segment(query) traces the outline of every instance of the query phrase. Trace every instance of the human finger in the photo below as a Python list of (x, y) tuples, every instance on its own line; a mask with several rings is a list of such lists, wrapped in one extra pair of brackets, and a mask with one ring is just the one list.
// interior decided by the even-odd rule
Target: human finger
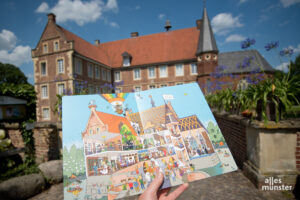
[(171, 188), (166, 188), (164, 189), (163, 189), (157, 192), (159, 193), (157, 195), (158, 197), (159, 200), (161, 197), (166, 197)]
[(157, 193), (158, 190), (162, 183), (163, 183), (164, 177), (162, 172), (157, 170), (157, 174), (156, 172), (157, 175), (153, 181), (152, 182), (147, 189), (149, 192), (153, 192)]

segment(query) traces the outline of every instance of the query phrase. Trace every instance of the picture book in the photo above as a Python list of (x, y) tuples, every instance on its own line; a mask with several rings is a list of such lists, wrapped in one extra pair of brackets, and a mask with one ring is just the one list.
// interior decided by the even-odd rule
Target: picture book
[(197, 83), (186, 84), (131, 93), (104, 94), (69, 96), (63, 96), (63, 122), (63, 164), (64, 186), (64, 199), (116, 199), (142, 193), (157, 175), (155, 170), (158, 166), (164, 173), (164, 181), (161, 189), (233, 171), (237, 169), (235, 162), (212, 113)]

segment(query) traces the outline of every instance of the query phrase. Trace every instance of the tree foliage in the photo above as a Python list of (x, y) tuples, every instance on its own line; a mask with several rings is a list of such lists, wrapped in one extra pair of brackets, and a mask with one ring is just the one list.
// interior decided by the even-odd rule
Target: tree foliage
[(6, 83), (23, 84), (27, 84), (27, 78), (21, 70), (17, 67), (11, 64), (4, 64), (0, 62), (0, 84), (2, 83)]

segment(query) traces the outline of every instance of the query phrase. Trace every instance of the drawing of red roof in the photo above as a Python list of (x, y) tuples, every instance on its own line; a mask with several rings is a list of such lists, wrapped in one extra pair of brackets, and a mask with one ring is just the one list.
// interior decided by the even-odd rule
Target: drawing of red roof
[(137, 136), (137, 134), (134, 129), (131, 125), (127, 118), (115, 115), (102, 112), (96, 111), (96, 113), (99, 118), (102, 122), (108, 126), (108, 131), (112, 133), (120, 133), (119, 126), (120, 123), (122, 122), (122, 123), (127, 125), (131, 131), (133, 135)]

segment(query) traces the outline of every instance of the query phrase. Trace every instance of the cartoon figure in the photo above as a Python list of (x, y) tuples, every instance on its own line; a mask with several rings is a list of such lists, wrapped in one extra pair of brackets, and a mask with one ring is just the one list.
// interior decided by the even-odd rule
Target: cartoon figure
[(102, 97), (108, 101), (111, 105), (114, 111), (115, 112), (119, 114), (122, 114), (123, 112), (123, 104), (128, 95), (127, 93), (118, 93), (116, 94), (101, 94)]
[(133, 189), (133, 183), (129, 177), (128, 182), (128, 184), (130, 188), (131, 192)]
[(145, 189), (144, 184), (143, 178), (140, 176), (139, 177), (139, 182), (141, 186), (141, 189), (144, 190)]
[(140, 190), (139, 185), (137, 178), (135, 178), (133, 184), (136, 192), (138, 192)]

